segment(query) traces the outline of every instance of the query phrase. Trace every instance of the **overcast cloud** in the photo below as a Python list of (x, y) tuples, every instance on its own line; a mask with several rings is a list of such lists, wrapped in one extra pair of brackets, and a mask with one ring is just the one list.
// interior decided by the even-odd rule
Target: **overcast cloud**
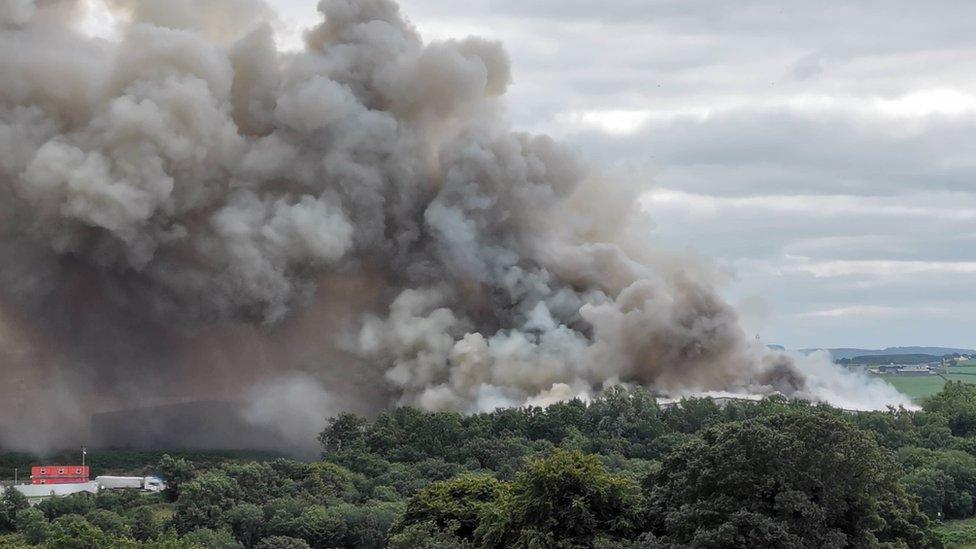
[[(667, 248), (692, 251), (715, 260), (731, 274), (725, 293), (740, 305), (747, 325), (769, 342), (791, 346), (976, 345), (976, 301), (971, 290), (976, 279), (976, 194), (973, 189), (976, 161), (976, 39), (971, 27), (976, 11), (975, 3), (942, 1), (772, 2), (732, 2), (625, 0), (403, 0), (403, 10), (428, 39), (479, 35), (503, 40), (513, 60), (515, 82), (509, 93), (509, 115), (521, 129), (551, 133), (577, 145), (582, 154), (636, 181), (654, 184), (643, 203), (655, 226), (646, 236)], [(300, 28), (313, 21), (313, 0), (269, 0), (281, 12), (280, 44), (298, 45)]]

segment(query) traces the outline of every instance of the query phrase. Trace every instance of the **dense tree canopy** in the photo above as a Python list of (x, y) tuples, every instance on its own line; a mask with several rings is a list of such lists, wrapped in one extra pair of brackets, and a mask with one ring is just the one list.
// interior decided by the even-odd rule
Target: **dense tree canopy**
[[(976, 512), (976, 432), (970, 424), (976, 408), (974, 387), (948, 383), (944, 392), (926, 401), (923, 410), (894, 410), (854, 414), (779, 397), (719, 404), (709, 399), (689, 399), (663, 409), (647, 390), (610, 388), (600, 398), (468, 415), (397, 407), (371, 420), (345, 413), (323, 423), (321, 459), (306, 462), (223, 452), (98, 453), (99, 467), (116, 473), (159, 474), (171, 483), (166, 494), (106, 492), (50, 499), (32, 508), (13, 490), (0, 499), (0, 547), (138, 547), (165, 549), (446, 548), (548, 547), (605, 549), (699, 547), (939, 547), (937, 521), (973, 517)], [(0, 456), (0, 462), (26, 466), (23, 454)], [(956, 544), (966, 534), (955, 531), (947, 539)]]
[(924, 408), (927, 412), (940, 413), (948, 418), (948, 425), (954, 435), (959, 436), (968, 436), (976, 434), (976, 385), (959, 382), (948, 382), (941, 392), (926, 399), (924, 403)]
[(860, 431), (846, 421), (820, 412), (797, 411), (744, 422), (731, 423), (703, 430), (697, 438), (665, 457), (659, 470), (649, 476), (645, 482), (654, 534), (664, 543), (676, 546), (717, 547), (743, 546), (764, 547), (867, 547), (898, 539), (912, 548), (926, 545), (925, 531), (928, 521), (899, 482), (901, 470), (869, 433)]
[(422, 489), (407, 502), (407, 506), (399, 523), (394, 529), (394, 534), (415, 525), (430, 523), (454, 536), (465, 539), (471, 539), (487, 506), (498, 499), (504, 484), (489, 475), (476, 475), (466, 474), (449, 480), (435, 482)]
[(632, 539), (640, 530), (641, 495), (637, 483), (625, 477), (608, 474), (597, 457), (559, 449), (547, 458), (531, 460), (513, 482), (506, 486), (493, 505), (487, 507), (475, 535), (480, 546), (496, 548), (517, 547), (591, 547), (598, 536), (620, 539)]

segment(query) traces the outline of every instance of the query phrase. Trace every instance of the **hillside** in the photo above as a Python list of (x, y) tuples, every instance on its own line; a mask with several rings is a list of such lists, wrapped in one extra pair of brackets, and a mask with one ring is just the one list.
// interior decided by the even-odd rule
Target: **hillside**
[(940, 357), (944, 355), (957, 353), (962, 354), (971, 354), (976, 353), (976, 350), (960, 348), (938, 347), (906, 346), (902, 347), (889, 347), (882, 349), (840, 348), (812, 348), (800, 349), (799, 352), (806, 354), (824, 350), (830, 352), (834, 360), (849, 359), (865, 356), (892, 355), (931, 355)]
[(877, 365), (896, 364), (922, 364), (941, 361), (941, 355), (923, 354), (883, 354), (881, 355), (859, 355), (849, 359), (844, 358), (835, 360), (839, 363)]

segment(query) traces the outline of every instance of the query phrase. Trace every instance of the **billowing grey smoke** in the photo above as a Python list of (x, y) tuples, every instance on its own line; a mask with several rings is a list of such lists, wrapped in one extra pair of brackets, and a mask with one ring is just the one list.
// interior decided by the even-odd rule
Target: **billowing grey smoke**
[(573, 153), (546, 137), (511, 132), (499, 103), (511, 79), (507, 55), (498, 43), (473, 38), (424, 44), (391, 0), (324, 0), (318, 5), (324, 21), (306, 34), (306, 51), (283, 54), (276, 49), (268, 8), (259, 0), (182, 1), (110, 0), (122, 27), (120, 43), (86, 37), (73, 30), (70, 1), (6, 0), (0, 4), (0, 351), (9, 384), (6, 388), (8, 444), (42, 444), (40, 432), (56, 437), (97, 410), (197, 398), (252, 398), (258, 408), (247, 416), (287, 422), (287, 404), (326, 414), (326, 408), (374, 409), (396, 403), (466, 411), (590, 393), (609, 383), (636, 383), (664, 390), (804, 391), (804, 380), (785, 357), (772, 359), (745, 338), (730, 307), (714, 293), (707, 269), (644, 248), (630, 229), (639, 188), (624, 188), (586, 170)]

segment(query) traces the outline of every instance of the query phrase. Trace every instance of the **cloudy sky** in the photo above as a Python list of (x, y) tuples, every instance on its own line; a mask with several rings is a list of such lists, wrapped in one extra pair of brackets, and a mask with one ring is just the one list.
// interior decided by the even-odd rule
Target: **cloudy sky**
[[(976, 3), (957, 1), (874, 0), (813, 2), (658, 0), (402, 0), (403, 10), (428, 40), (477, 35), (503, 40), (513, 61), (514, 83), (508, 98), (509, 115), (517, 128), (549, 133), (570, 142), (593, 161), (650, 186), (642, 204), (656, 225), (646, 237), (663, 247), (691, 251), (714, 260), (731, 274), (725, 293), (740, 306), (747, 327), (768, 342), (792, 347), (917, 345), (976, 346), (976, 185), (976, 33), (972, 32)], [(281, 13), (280, 43), (294, 47), (300, 42), (300, 29), (315, 22), (314, 0), (268, 0)]]

